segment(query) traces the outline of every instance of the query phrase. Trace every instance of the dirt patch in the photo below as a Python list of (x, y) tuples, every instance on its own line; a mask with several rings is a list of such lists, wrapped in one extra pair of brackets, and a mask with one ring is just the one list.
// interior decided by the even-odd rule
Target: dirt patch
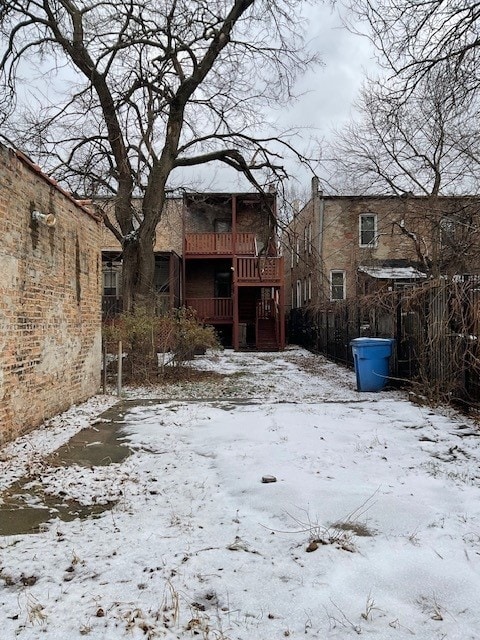
[(288, 355), (288, 362), (296, 366), (300, 371), (317, 376), (321, 375), (322, 377), (338, 379), (338, 370), (332, 362), (326, 360), (323, 356), (316, 354), (312, 354), (305, 356)]
[(79, 518), (86, 518), (98, 516), (113, 507), (115, 502), (108, 502), (104, 504), (85, 506), (74, 500), (64, 501), (62, 497), (48, 496), (39, 489), (35, 490), (26, 490), (23, 481), (13, 485), (1, 495), (2, 503), (0, 509), (0, 535), (4, 536), (39, 533), (51, 519), (58, 518), (63, 521), (69, 521)]
[(191, 382), (224, 382), (226, 378), (230, 378), (230, 374), (223, 374), (212, 371), (207, 371), (196, 369), (192, 367), (182, 367), (181, 369), (167, 370), (163, 375), (158, 377), (158, 385), (167, 384), (186, 381)]

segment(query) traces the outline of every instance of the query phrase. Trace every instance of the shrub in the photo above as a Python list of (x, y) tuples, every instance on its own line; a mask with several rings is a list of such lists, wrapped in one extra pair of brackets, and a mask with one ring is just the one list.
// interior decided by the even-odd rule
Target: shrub
[(112, 351), (116, 352), (116, 345), (121, 339), (124, 352), (128, 354), (124, 367), (125, 378), (132, 382), (148, 382), (156, 378), (159, 372), (163, 375), (167, 371), (179, 371), (195, 353), (202, 352), (209, 348), (219, 348), (219, 343), (213, 327), (202, 324), (192, 309), (181, 308), (172, 310), (161, 316), (155, 316), (142, 309), (123, 314), (105, 323), (103, 333), (105, 341)]
[(174, 362), (176, 366), (182, 366), (187, 360), (191, 360), (196, 353), (204, 353), (207, 348), (218, 348), (219, 344), (217, 336), (213, 327), (204, 324), (198, 321), (195, 311), (189, 308), (180, 308), (172, 312), (174, 328), (173, 333), (173, 340), (171, 344), (171, 349), (174, 355)]

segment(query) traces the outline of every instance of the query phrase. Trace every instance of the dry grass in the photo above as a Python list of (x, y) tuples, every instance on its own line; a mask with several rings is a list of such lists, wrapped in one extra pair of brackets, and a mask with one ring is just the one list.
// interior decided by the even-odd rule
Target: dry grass
[(329, 525), (322, 525), (317, 520), (312, 520), (308, 512), (304, 510), (305, 515), (304, 519), (298, 518), (289, 513), (286, 514), (296, 523), (298, 528), (292, 533), (306, 533), (309, 537), (309, 543), (305, 550), (308, 552), (316, 551), (320, 545), (332, 545), (340, 549), (350, 552), (356, 552), (354, 536), (364, 537), (371, 536), (375, 533), (364, 523), (360, 521), (366, 513), (374, 504), (373, 500), (377, 491), (352, 511), (345, 517)]
[(225, 379), (231, 377), (227, 374), (223, 374), (212, 371), (199, 370), (193, 367), (185, 366), (180, 369), (170, 370), (166, 369), (164, 374), (158, 378), (158, 385), (166, 384), (170, 384), (173, 382), (180, 382), (184, 381), (193, 382), (223, 382)]

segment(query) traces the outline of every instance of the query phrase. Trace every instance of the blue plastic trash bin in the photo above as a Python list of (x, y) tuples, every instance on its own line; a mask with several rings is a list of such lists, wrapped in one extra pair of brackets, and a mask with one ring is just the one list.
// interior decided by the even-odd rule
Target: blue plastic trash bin
[(389, 360), (393, 350), (394, 339), (374, 338), (361, 337), (353, 339), (350, 343), (353, 354), (357, 385), (357, 391), (364, 392), (374, 392), (382, 390), (386, 384), (389, 372)]

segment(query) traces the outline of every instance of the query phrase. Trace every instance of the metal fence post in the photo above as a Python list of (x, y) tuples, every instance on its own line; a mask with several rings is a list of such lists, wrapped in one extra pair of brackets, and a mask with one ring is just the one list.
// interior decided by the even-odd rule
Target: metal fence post
[(122, 341), (120, 340), (118, 344), (118, 356), (117, 379), (117, 394), (120, 398), (122, 391), (122, 374), (123, 356)]

